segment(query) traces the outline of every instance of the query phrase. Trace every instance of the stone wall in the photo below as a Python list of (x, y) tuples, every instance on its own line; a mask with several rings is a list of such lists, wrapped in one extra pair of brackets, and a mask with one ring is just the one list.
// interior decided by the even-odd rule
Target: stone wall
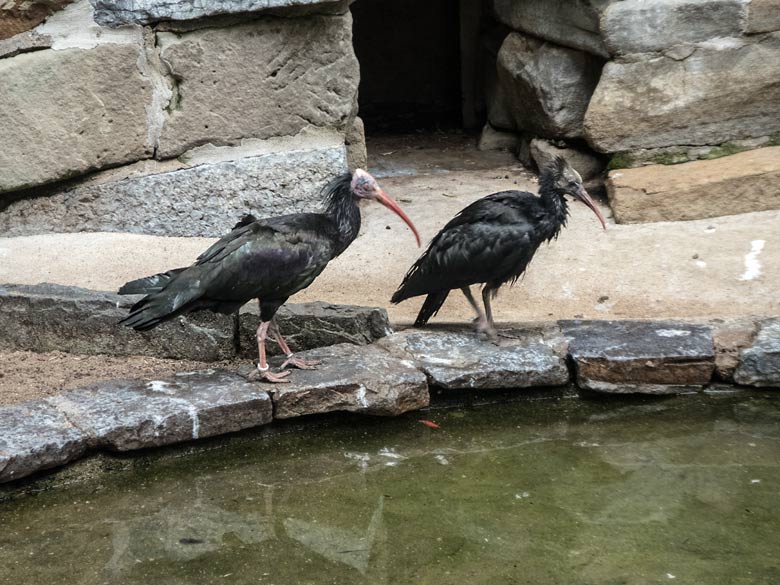
[(358, 64), (352, 46), (352, 21), (347, 1), (289, 0), (253, 0), (209, 3), (106, 0), (72, 2), (14, 2), (0, 14), (0, 203), (0, 235), (93, 230), (179, 235), (220, 235), (248, 211), (260, 216), (318, 208), (320, 188), (334, 175), (347, 170), (347, 141), (353, 158), (359, 161), (365, 148), (357, 113)]
[[(493, 0), (494, 16), (508, 30), (497, 56), (497, 81), (488, 91), (489, 133), (498, 130), (521, 135), (520, 157), (527, 163), (542, 161), (527, 144), (540, 138), (553, 142), (560, 154), (582, 155), (583, 147), (613, 169), (654, 164), (674, 164), (729, 155), (744, 150), (777, 144), (780, 138), (780, 3), (774, 0)], [(617, 213), (618, 219), (632, 217), (632, 221), (651, 221), (655, 218), (688, 219), (701, 216), (689, 209), (679, 214), (645, 193), (643, 198), (630, 204), (651, 211), (647, 214)], [(757, 169), (743, 168), (742, 187), (750, 191), (751, 180), (762, 180), (766, 164)], [(682, 164), (667, 175), (686, 182), (685, 175), (699, 169)], [(608, 190), (613, 207), (628, 196), (615, 196), (618, 188), (608, 180)], [(733, 213), (775, 207), (776, 202), (759, 201), (755, 208), (741, 208)], [(674, 184), (658, 185), (657, 192), (675, 192)], [(674, 205), (684, 209), (686, 203), (677, 199)], [(718, 164), (709, 166), (717, 179)], [(716, 214), (730, 213), (727, 205)]]

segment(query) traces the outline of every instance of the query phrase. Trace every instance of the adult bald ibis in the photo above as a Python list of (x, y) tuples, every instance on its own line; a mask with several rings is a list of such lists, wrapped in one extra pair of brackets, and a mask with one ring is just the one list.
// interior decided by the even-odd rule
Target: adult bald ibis
[(323, 213), (300, 213), (262, 219), (246, 216), (226, 235), (201, 254), (193, 265), (129, 282), (119, 289), (120, 294), (146, 294), (120, 322), (137, 330), (147, 330), (182, 313), (206, 309), (228, 315), (253, 298), (259, 299), (261, 322), (257, 330), (258, 365), (251, 378), (272, 382), (285, 382), (289, 371), (271, 372), (266, 357), (265, 344), (269, 331), (287, 357), (281, 369), (291, 366), (310, 370), (320, 363), (296, 358), (273, 323), (274, 315), (290, 296), (310, 285), (332, 259), (340, 255), (358, 235), (362, 219), (358, 203), (360, 199), (375, 200), (396, 213), (413, 231), (419, 247), (420, 239), (415, 226), (393, 199), (388, 196), (369, 173), (359, 169), (352, 174), (346, 173), (331, 181), (323, 191), (326, 207)]
[[(600, 212), (582, 185), (582, 178), (564, 159), (557, 157), (541, 171), (539, 197), (528, 192), (504, 191), (489, 195), (472, 203), (455, 216), (432, 240), (425, 252), (410, 269), (390, 301), (395, 304), (412, 297), (427, 295), (416, 319), (415, 326), (423, 326), (438, 312), (452, 289), (460, 289), (477, 314), (477, 332), (492, 338), (496, 335), (490, 302), (502, 285), (508, 282), (514, 283), (525, 271), (533, 256), (542, 243), (556, 238), (567, 222), (568, 210), (565, 194), (583, 202), (594, 212), (605, 230), (605, 222)], [(472, 284), (483, 284), (482, 293), (484, 313), (469, 290)]]

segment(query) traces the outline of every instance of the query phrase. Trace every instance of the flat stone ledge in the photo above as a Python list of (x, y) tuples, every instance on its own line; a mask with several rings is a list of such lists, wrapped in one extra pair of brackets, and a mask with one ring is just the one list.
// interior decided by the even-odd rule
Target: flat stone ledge
[(396, 358), (376, 346), (357, 347), (346, 343), (295, 354), (301, 358), (323, 360), (317, 370), (293, 370), (290, 376), (290, 383), (274, 385), (269, 389), (274, 403), (274, 417), (280, 419), (337, 411), (343, 411), (384, 416), (393, 416), (426, 407), (430, 400), (425, 375), (414, 367), (410, 361)]
[(88, 438), (86, 433), (72, 424), (64, 414), (46, 401), (33, 401), (17, 405), (0, 408), (0, 483), (15, 480), (41, 470), (65, 464), (79, 457), (85, 452)]
[(675, 322), (609, 321), (560, 321), (563, 333), (569, 340), (569, 354), (575, 365), (577, 385), (581, 388), (598, 392), (615, 393), (672, 394), (700, 390), (711, 382), (715, 366), (715, 354), (711, 327), (703, 325), (695, 325)]
[(384, 338), (377, 343), (396, 357), (408, 360), (417, 365), (427, 376), (430, 384), (447, 389), (480, 389), (525, 388), (537, 386), (557, 386), (567, 384), (570, 380), (565, 361), (565, 340), (557, 327), (534, 327), (527, 329), (501, 330), (497, 343), (480, 340), (472, 330), (429, 330), (410, 329)]
[(272, 421), (272, 403), (264, 387), (247, 381), (238, 375), (220, 371), (207, 370), (181, 374), (162, 380), (116, 380), (69, 392), (48, 399), (58, 410), (66, 414), (69, 420), (87, 434), (90, 446), (123, 451), (166, 445), (233, 432), (266, 424)]
[(780, 319), (771, 319), (761, 323), (758, 333), (752, 346), (742, 351), (739, 358), (739, 364), (734, 374), (734, 381), (738, 384), (762, 387), (775, 387), (780, 388)]
[[(86, 354), (124, 355), (141, 355), (202, 361), (219, 361), (236, 357), (232, 317), (205, 311), (182, 315), (147, 332), (136, 332), (117, 323), (128, 313), (130, 307), (140, 296), (124, 296), (113, 293), (52, 284), (26, 285), (0, 284), (0, 350), (57, 351)], [(339, 305), (317, 302), (284, 305), (278, 313), (277, 321), (290, 346), (296, 351), (340, 343), (367, 344), (391, 332), (386, 311), (380, 308)], [(246, 306), (240, 322), (242, 357), (253, 359), (257, 356), (255, 332), (259, 322), (255, 303)], [(275, 344), (269, 343), (269, 353), (279, 353)]]
[(320, 5), (338, 5), (344, 3), (340, 0), (227, 0), (211, 2), (194, 2), (190, 0), (90, 0), (95, 9), (94, 14), (95, 21), (102, 26), (115, 27), (127, 24), (148, 24), (164, 20), (190, 20), (229, 14), (241, 14), (281, 9), (308, 7)]

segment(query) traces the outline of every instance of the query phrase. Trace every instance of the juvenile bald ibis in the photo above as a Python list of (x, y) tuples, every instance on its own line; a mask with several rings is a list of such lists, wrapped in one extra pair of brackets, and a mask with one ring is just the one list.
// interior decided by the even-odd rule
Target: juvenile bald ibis
[[(564, 159), (557, 157), (541, 172), (538, 198), (529, 192), (503, 191), (489, 195), (472, 203), (455, 216), (432, 240), (425, 252), (410, 269), (390, 301), (395, 304), (412, 297), (427, 295), (416, 319), (415, 326), (423, 326), (438, 312), (452, 289), (460, 289), (477, 314), (477, 332), (492, 338), (496, 336), (490, 301), (502, 285), (508, 282), (514, 283), (524, 272), (536, 251), (543, 242), (555, 239), (566, 224), (568, 213), (566, 194), (584, 203), (594, 212), (605, 230), (605, 222), (600, 212), (582, 185), (582, 178)], [(470, 289), (472, 284), (481, 284), (484, 313), (475, 300)]]
[[(225, 314), (233, 313), (251, 299), (257, 298), (260, 306), (261, 322), (257, 330), (259, 361), (252, 378), (272, 382), (286, 382), (288, 365), (310, 370), (320, 363), (295, 357), (273, 322), (274, 315), (290, 296), (310, 285), (332, 259), (340, 255), (358, 235), (361, 219), (358, 203), (360, 199), (377, 201), (396, 213), (413, 231), (419, 247), (420, 239), (415, 226), (393, 199), (388, 196), (369, 173), (359, 169), (352, 174), (343, 174), (328, 184), (323, 191), (326, 207), (323, 213), (300, 213), (262, 219), (246, 216), (226, 235), (201, 254), (193, 265), (129, 282), (119, 289), (120, 294), (146, 294), (120, 322), (137, 330), (147, 330), (182, 313), (206, 309)], [(269, 331), (287, 357), (279, 373), (271, 372), (266, 358), (265, 344)]]

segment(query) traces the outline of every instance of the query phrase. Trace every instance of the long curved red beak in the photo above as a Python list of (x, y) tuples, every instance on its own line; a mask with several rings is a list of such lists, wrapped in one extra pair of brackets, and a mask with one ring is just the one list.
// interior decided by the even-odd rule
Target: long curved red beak
[(584, 188), (581, 185), (577, 194), (577, 198), (580, 200), (593, 211), (599, 220), (604, 230), (606, 230), (606, 226), (605, 221), (600, 211), (592, 199)]
[(380, 203), (398, 215), (411, 229), (416, 239), (419, 248), (421, 245), (421, 240), (418, 232), (415, 226), (411, 220), (403, 211), (397, 203), (386, 193), (379, 188), (376, 192), (375, 199)]

